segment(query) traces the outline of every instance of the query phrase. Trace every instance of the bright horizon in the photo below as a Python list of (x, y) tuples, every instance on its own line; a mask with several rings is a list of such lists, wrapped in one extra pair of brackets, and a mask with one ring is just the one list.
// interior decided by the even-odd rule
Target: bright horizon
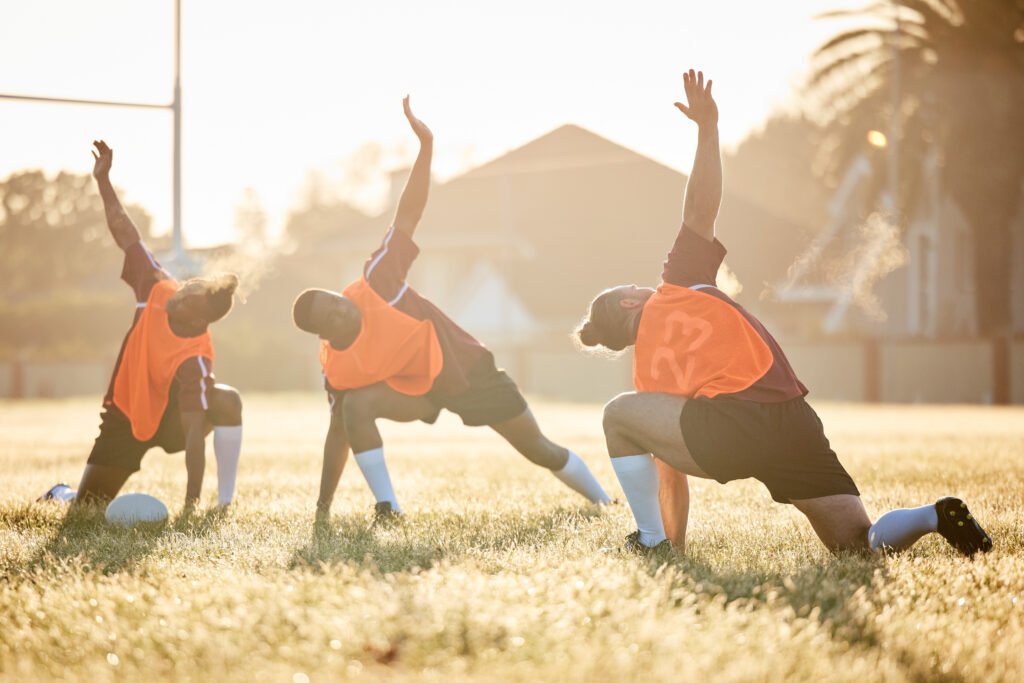
[[(570, 0), (554, 9), (537, 0), (511, 5), (487, 3), (463, 7), (453, 0), (434, 7), (395, 1), (358, 6), (304, 0), (285, 7), (229, 2), (208, 5), (182, 0), (183, 167), (183, 223), (186, 243), (198, 247), (234, 239), (235, 210), (247, 188), (254, 188), (267, 212), (272, 235), (281, 230), (289, 210), (297, 206), (309, 171), (319, 171), (344, 195), (353, 154), (371, 142), (383, 146), (385, 171), (412, 160), (416, 143), (401, 114), (401, 96), (410, 92), (415, 112), (435, 131), (435, 174), (444, 181), (564, 124), (574, 123), (678, 170), (688, 172), (694, 147), (694, 128), (671, 105), (682, 96), (681, 72), (692, 65), (714, 78), (723, 145), (733, 147), (779, 109), (792, 107), (812, 50), (837, 30), (837, 22), (812, 19), (819, 12), (847, 5), (802, 0), (771, 6), (761, 3), (658, 3), (624, 15), (619, 4)], [(17, 66), (0, 75), (0, 93), (163, 103), (171, 100), (173, 71), (173, 0), (137, 4), (124, 0), (102, 0), (92, 3), (46, 0), (5, 6), (0, 24), (0, 60)], [(171, 226), (171, 116), (169, 112), (0, 100), (0, 129), (6, 131), (0, 178), (27, 168), (91, 172), (90, 142), (102, 137), (115, 149), (114, 181), (126, 201), (143, 205), (154, 217), (154, 233), (165, 233)], [(364, 193), (355, 199), (372, 204), (373, 195)]]

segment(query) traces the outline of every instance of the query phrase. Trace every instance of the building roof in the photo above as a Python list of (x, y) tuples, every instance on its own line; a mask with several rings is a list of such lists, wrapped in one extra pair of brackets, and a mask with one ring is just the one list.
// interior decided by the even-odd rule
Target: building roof
[[(591, 299), (604, 288), (627, 283), (655, 286), (660, 280), (662, 265), (680, 226), (686, 175), (576, 125), (564, 125), (432, 189), (428, 206), (415, 237), (426, 259), (443, 252), (462, 256), (445, 262), (448, 269), (464, 268), (467, 278), (474, 260), (489, 260), (537, 320), (558, 326), (584, 314)], [(779, 280), (798, 249), (792, 237), (796, 232), (788, 222), (727, 192), (718, 226), (720, 236), (732, 250), (726, 260), (744, 287), (744, 295), (755, 303), (764, 283)], [(375, 245), (393, 217), (391, 208), (346, 237), (347, 248), (363, 251)], [(423, 295), (443, 300), (445, 293), (421, 289)], [(417, 287), (416, 266), (409, 279)]]

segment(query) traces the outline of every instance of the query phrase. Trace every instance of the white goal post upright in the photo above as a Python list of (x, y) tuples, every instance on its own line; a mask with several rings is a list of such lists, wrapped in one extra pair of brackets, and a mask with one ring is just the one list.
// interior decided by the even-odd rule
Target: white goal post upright
[(180, 35), (181, 0), (174, 0), (175, 6), (174, 29), (174, 69), (173, 100), (167, 104), (162, 104), (34, 96), (0, 93), (0, 99), (85, 105), (166, 110), (172, 111), (173, 121), (173, 171), (172, 210), (173, 214), (172, 231), (172, 252), (169, 260), (174, 268), (182, 276), (192, 275), (197, 268), (185, 251), (182, 231), (181, 210), (181, 134), (182, 96), (180, 76)]

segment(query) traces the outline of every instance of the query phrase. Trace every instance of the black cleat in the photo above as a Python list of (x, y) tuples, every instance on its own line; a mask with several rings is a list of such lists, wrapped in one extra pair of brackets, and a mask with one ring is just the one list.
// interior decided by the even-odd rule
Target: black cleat
[(671, 543), (667, 538), (655, 546), (648, 546), (642, 543), (640, 539), (640, 531), (637, 530), (627, 536), (623, 547), (623, 551), (648, 557), (653, 556), (667, 555), (672, 549)]
[(966, 556), (970, 557), (979, 552), (990, 552), (993, 547), (992, 540), (973, 517), (963, 501), (954, 497), (944, 497), (935, 502), (935, 507), (938, 518), (937, 530), (957, 551)]
[(374, 511), (373, 526), (391, 526), (401, 521), (402, 513), (394, 508), (390, 501), (383, 501), (375, 504)]

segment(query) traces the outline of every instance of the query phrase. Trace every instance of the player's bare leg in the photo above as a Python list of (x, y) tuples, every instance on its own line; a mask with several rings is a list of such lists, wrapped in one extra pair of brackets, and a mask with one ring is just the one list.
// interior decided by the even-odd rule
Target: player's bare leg
[(609, 455), (614, 458), (644, 453), (651, 454), (676, 470), (696, 477), (711, 478), (695, 462), (683, 438), (680, 426), (680, 418), (686, 399), (675, 395), (659, 393), (642, 393), (628, 392), (615, 397), (605, 406), (603, 423)]
[(345, 396), (341, 410), (348, 438), (355, 460), (377, 501), (376, 514), (382, 518), (400, 511), (384, 458), (383, 443), (376, 422), (379, 418), (400, 422), (411, 422), (429, 418), (436, 415), (438, 409), (426, 398), (421, 396), (408, 396), (395, 391), (382, 382), (348, 392)]
[(73, 501), (73, 505), (104, 503), (116, 497), (132, 473), (131, 471), (107, 465), (93, 464), (87, 464), (78, 487), (76, 496)]
[[(678, 549), (683, 547), (688, 516), (689, 498), (685, 474), (707, 478), (707, 474), (696, 464), (683, 438), (679, 421), (686, 399), (669, 394), (651, 393), (623, 393), (605, 405), (603, 422), (608, 450), (613, 466), (638, 525), (638, 535), (629, 542), (638, 549), (655, 546), (671, 535), (671, 541)], [(656, 465), (652, 455), (663, 465)], [(661, 502), (668, 503), (671, 507), (662, 507)]]
[(382, 447), (383, 442), (376, 424), (377, 419), (385, 419), (397, 422), (412, 422), (428, 418), (437, 413), (437, 408), (424, 396), (409, 396), (395, 391), (382, 382), (370, 386), (352, 390), (346, 393), (342, 410), (349, 441), (354, 453), (358, 453)]
[(686, 474), (675, 469), (660, 459), (655, 459), (658, 473), (659, 487), (658, 498), (665, 532), (673, 547), (680, 551), (684, 549), (688, 521), (689, 497), (688, 480)]
[(510, 445), (531, 462), (552, 471), (559, 480), (591, 501), (602, 504), (610, 503), (610, 499), (583, 461), (573, 452), (553, 442), (542, 433), (531, 411), (528, 407), (523, 413), (516, 417), (491, 426), (493, 430), (503, 437)]
[(871, 523), (860, 497), (849, 494), (841, 494), (801, 500), (790, 500), (792, 504), (805, 515), (821, 541), (831, 552), (850, 551), (868, 551), (868, 533)]
[(569, 455), (569, 450), (556, 444), (543, 435), (531, 411), (527, 409), (519, 416), (491, 426), (493, 430), (503, 437), (518, 452), (534, 464), (550, 470), (557, 470), (562, 468), (566, 465)]
[(807, 516), (822, 542), (831, 550), (860, 550), (876, 552), (897, 552), (907, 549), (928, 533), (938, 533), (961, 554), (967, 556), (991, 551), (993, 546), (991, 538), (972, 515), (964, 502), (958, 498), (944, 496), (933, 504), (889, 511), (872, 524), (858, 496), (838, 495), (807, 500), (791, 500), (793, 504)]

